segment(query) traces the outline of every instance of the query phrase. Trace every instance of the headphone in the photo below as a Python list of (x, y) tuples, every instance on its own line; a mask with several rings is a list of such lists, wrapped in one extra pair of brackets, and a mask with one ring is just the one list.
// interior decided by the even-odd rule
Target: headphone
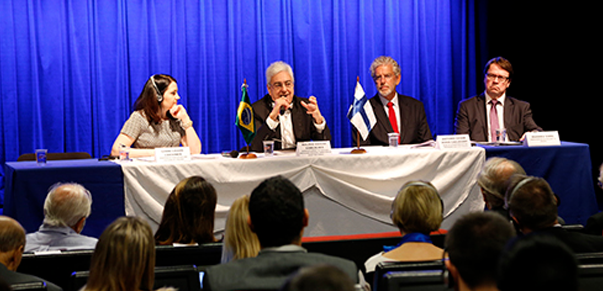
[(509, 207), (509, 202), (510, 202), (512, 198), (519, 189), (524, 186), (528, 183), (534, 181), (535, 181), (539, 178), (533, 177), (526, 177), (523, 179), (518, 183), (516, 185), (512, 190), (509, 195), (505, 202), (505, 208), (508, 209)]
[(157, 75), (153, 75), (150, 77), (151, 83), (152, 81), (152, 86), (153, 86), (156, 92), (156, 96), (158, 103), (161, 103), (163, 100), (163, 96), (156, 83), (154, 79), (154, 77)]

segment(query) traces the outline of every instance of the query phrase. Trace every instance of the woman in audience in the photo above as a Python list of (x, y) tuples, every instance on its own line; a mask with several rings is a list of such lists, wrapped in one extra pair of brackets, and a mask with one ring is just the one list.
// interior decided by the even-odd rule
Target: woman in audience
[(443, 250), (433, 245), (429, 236), (432, 231), (438, 230), (443, 219), (443, 204), (435, 187), (430, 182), (414, 181), (410, 181), (403, 186), (392, 203), (391, 217), (394, 225), (398, 227), (402, 236), (401, 242), (396, 246), (389, 247), (389, 246), (384, 247), (384, 251), (379, 253), (368, 259), (365, 263), (366, 273), (374, 272), (376, 266), (379, 262), (392, 261), (416, 261), (441, 260), (443, 256)]
[(229, 211), (226, 223), (222, 257), (221, 262), (224, 263), (234, 260), (250, 257), (255, 257), (258, 253), (260, 249), (259, 241), (255, 233), (252, 232), (248, 224), (249, 208), (248, 210), (249, 200), (249, 195), (244, 195), (234, 201)]
[(177, 184), (168, 197), (164, 209), (161, 222), (155, 236), (156, 243), (160, 245), (169, 245), (174, 243), (183, 244), (201, 244), (215, 242), (216, 240), (213, 234), (215, 210), (217, 202), (217, 196), (215, 188), (203, 178), (198, 176), (192, 176), (181, 181)]
[(87, 284), (82, 290), (87, 291), (99, 291), (103, 290), (118, 291), (152, 290), (154, 283), (155, 249), (151, 228), (146, 221), (137, 217), (121, 217), (116, 220), (104, 230), (99, 239), (91, 259), (90, 274)]

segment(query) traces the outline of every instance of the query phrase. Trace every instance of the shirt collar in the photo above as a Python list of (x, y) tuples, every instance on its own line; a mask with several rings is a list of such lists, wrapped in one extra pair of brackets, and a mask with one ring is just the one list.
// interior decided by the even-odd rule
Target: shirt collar
[(76, 234), (76, 233), (72, 228), (68, 227), (55, 227), (42, 224), (39, 229), (39, 231), (44, 232), (53, 232), (65, 234)]
[[(505, 102), (506, 96), (506, 92), (502, 94), (497, 100), (500, 104), (504, 104)], [(490, 104), (490, 101), (494, 99), (493, 98), (489, 96), (487, 92), (484, 92), (484, 94), (486, 97), (486, 104)]]
[(396, 107), (398, 106), (398, 95), (396, 91), (395, 94), (394, 98), (391, 99), (393, 100), (388, 100), (379, 94), (378, 94), (381, 101), (384, 106), (388, 106), (386, 105), (390, 102), (392, 102), (395, 108)]
[(273, 252), (307, 252), (307, 250), (301, 246), (292, 244), (287, 244), (289, 245), (284, 245), (276, 247), (271, 247), (263, 248), (260, 252), (260, 253)]

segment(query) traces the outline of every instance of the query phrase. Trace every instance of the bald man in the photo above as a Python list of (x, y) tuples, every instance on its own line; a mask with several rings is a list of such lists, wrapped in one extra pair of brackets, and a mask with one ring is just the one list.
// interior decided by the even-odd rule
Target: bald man
[(43, 282), (47, 285), (47, 290), (56, 291), (62, 289), (56, 285), (34, 276), (15, 272), (20, 263), (24, 249), (25, 243), (25, 231), (21, 225), (15, 220), (6, 216), (0, 216), (0, 277), (10, 285), (29, 282)]
[(98, 239), (80, 234), (84, 227), (86, 219), (91, 213), (91, 208), (92, 200), (90, 192), (81, 185), (76, 183), (68, 183), (64, 184), (58, 183), (52, 186), (46, 198), (44, 206), (44, 220), (38, 231), (33, 233), (27, 234), (26, 239), (25, 252), (53, 251), (60, 250), (71, 250), (94, 249)]

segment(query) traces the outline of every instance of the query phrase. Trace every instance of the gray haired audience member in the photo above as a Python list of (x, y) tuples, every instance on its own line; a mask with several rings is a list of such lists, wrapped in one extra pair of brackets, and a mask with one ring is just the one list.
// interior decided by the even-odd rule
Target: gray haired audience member
[(491, 212), (477, 212), (464, 215), (456, 221), (446, 236), (445, 245), (449, 258), (445, 263), (455, 284), (455, 290), (459, 291), (470, 290), (496, 290), (496, 276), (499, 256), (509, 240), (515, 236), (515, 231), (509, 222), (499, 215)]
[(578, 268), (576, 260), (571, 250), (564, 244), (553, 236), (540, 234), (531, 234), (519, 238), (512, 242), (503, 253), (500, 260), (497, 287), (502, 291), (529, 291), (533, 290), (562, 291), (571, 291), (578, 290)]
[(286, 283), (281, 289), (283, 291), (355, 291), (354, 283), (350, 277), (345, 272), (334, 266), (326, 264), (320, 264), (303, 268)]
[(27, 234), (26, 239), (25, 252), (63, 250), (94, 249), (97, 242), (96, 238), (85, 236), (80, 234), (84, 228), (85, 222), (91, 211), (92, 198), (90, 192), (81, 185), (74, 183), (69, 183), (65, 184), (57, 183), (51, 187), (44, 204), (44, 220), (38, 231), (33, 233)]
[(508, 179), (515, 174), (525, 175), (526, 173), (524, 169), (515, 161), (499, 157), (492, 157), (487, 160), (484, 165), (477, 178), (477, 182), (481, 190), (482, 195), (486, 204), (487, 209), (503, 215), (506, 219), (510, 219), (508, 212), (504, 207), (504, 198)]
[(17, 269), (20, 264), (25, 244), (25, 231), (21, 225), (15, 220), (9, 217), (0, 215), (0, 276), (7, 284), (11, 285), (20, 283), (37, 282), (44, 282), (46, 286), (46, 290), (54, 291), (62, 289), (54, 284), (43, 280), (43, 279), (30, 275), (16, 272)]

